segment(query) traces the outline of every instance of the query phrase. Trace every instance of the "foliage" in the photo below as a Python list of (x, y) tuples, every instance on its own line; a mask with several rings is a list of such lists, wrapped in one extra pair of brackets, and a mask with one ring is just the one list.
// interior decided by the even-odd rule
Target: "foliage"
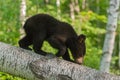
[[(88, 66), (92, 68), (99, 69), (100, 61), (102, 50), (104, 38), (105, 33), (105, 29), (107, 20), (106, 15), (106, 11), (108, 0), (104, 1), (103, 0), (99, 0), (100, 2), (99, 7), (100, 7), (99, 15), (96, 11), (96, 6), (99, 6), (95, 4), (92, 3), (94, 3), (93, 0), (89, 1), (89, 6), (86, 10), (81, 10), (81, 11), (78, 15), (74, 15), (76, 16), (76, 18), (73, 22), (70, 18), (69, 15), (69, 5), (70, 1), (68, 0), (61, 0), (61, 4), (60, 8), (61, 10), (61, 14), (58, 15), (57, 13), (56, 0), (53, 0), (50, 2), (51, 3), (46, 5), (43, 0), (26, 0), (27, 6), (27, 14), (26, 18), (37, 13), (47, 13), (55, 17), (60, 20), (67, 22), (71, 24), (78, 34), (85, 34), (87, 37), (86, 44), (87, 48), (87, 52), (85, 58), (84, 65)], [(21, 0), (14, 0), (14, 2), (13, 4), (13, 0), (0, 0), (0, 6), (1, 4), (0, 11), (0, 41), (8, 43), (15, 45), (17, 45), (20, 35), (19, 30), (21, 26), (20, 24), (19, 17), (20, 4)], [(18, 78), (10, 76), (7, 74), (1, 72), (0, 75), (0, 79), (5, 80), (23, 80)], [(55, 53), (57, 52), (57, 50), (52, 48), (47, 42), (44, 42), (42, 49), (48, 52)], [(112, 72), (120, 74), (118, 71), (114, 70), (112, 70)], [(80, 8), (82, 8), (82, 0), (80, 0)], [(94, 5), (90, 5), (91, 3)], [(112, 60), (113, 62), (116, 60)], [(60, 15), (60, 19), (59, 17)]]
[(0, 73), (0, 80), (24, 80), (26, 79), (21, 79), (14, 76), (9, 76), (11, 75), (1, 72)]
[[(17, 5), (19, 5), (19, 1), (17, 0), (14, 1), (16, 2), (12, 3), (11, 4), (11, 0), (6, 0), (8, 1), (3, 0), (1, 1), (0, 2), (0, 6), (1, 4), (0, 11), (1, 14), (0, 19), (0, 30), (1, 28), (0, 33), (0, 41), (3, 41), (7, 43), (14, 44), (15, 45), (18, 40), (19, 35), (18, 31), (19, 33), (19, 22), (18, 24), (19, 20), (19, 13), (18, 9), (19, 11), (19, 6)], [(17, 2), (18, 4), (16, 4)]]

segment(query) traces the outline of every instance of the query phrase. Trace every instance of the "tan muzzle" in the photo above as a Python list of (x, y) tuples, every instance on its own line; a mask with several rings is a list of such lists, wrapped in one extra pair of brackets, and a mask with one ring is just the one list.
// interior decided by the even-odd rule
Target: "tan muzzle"
[(75, 58), (75, 62), (79, 64), (82, 64), (83, 63), (83, 59), (85, 58), (81, 57), (80, 57), (76, 59)]

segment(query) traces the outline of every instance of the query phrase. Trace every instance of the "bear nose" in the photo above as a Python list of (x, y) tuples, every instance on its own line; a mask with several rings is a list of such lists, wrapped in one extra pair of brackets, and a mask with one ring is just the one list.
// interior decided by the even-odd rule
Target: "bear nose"
[(75, 59), (75, 62), (79, 64), (82, 64), (83, 62), (83, 57), (78, 57), (80, 58)]

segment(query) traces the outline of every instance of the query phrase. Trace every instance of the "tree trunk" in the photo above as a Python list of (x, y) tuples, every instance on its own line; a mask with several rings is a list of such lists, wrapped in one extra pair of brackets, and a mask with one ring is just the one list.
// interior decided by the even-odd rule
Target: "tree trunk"
[(106, 29), (107, 32), (106, 33), (104, 44), (103, 49), (103, 54), (101, 60), (100, 70), (105, 72), (109, 72), (110, 64), (113, 50), (115, 37), (115, 33), (117, 26), (118, 11), (119, 9), (119, 0), (110, 0), (110, 6), (108, 10), (108, 21)]
[(69, 5), (70, 9), (70, 16), (72, 20), (75, 20), (75, 13), (78, 15), (80, 11), (79, 5), (79, 1), (77, 0), (71, 0)]
[[(20, 18), (21, 26), (22, 26), (24, 25), (26, 13), (26, 0), (21, 0), (20, 11)], [(24, 36), (24, 32), (23, 27), (22, 27), (20, 29), (20, 34), (21, 34), (20, 38), (22, 38)]]
[(82, 3), (82, 10), (85, 10), (86, 6), (86, 0), (83, 0)]
[(0, 71), (11, 74), (17, 76), (28, 79), (29, 80), (39, 80), (39, 79), (35, 77), (35, 76), (31, 71), (29, 67), (29, 64), (33, 61), (38, 59), (42, 57), (42, 56), (36, 54), (32, 54), (32, 52), (25, 50), (24, 50), (20, 48), (14, 47), (11, 46), (0, 42)]
[(50, 2), (50, 0), (44, 0), (45, 5), (46, 4), (49, 4)]
[(45, 58), (44, 58), (37, 60), (33, 62), (32, 62), (30, 66), (32, 71), (34, 72), (32, 73), (35, 73), (38, 78), (41, 77), (43, 78), (41, 79), (50, 80), (120, 80), (120, 75), (118, 78), (116, 75), (116, 77), (112, 75), (105, 73), (94, 70), (96, 69), (92, 69), (82, 66), (81, 66), (77, 64), (71, 63), (60, 59), (54, 58), (49, 59)]
[(4, 43), (0, 42), (0, 71), (1, 71), (12, 74), (13, 75), (28, 79), (29, 80), (120, 80), (120, 76), (111, 75), (106, 73), (100, 72), (96, 70), (85, 67), (80, 65), (63, 60), (59, 58), (55, 58), (55, 56), (48, 55), (47, 57), (42, 56), (31, 51), (26, 50), (16, 47), (11, 46)]
[(59, 20), (61, 18), (60, 15), (61, 12), (60, 7), (60, 0), (56, 0), (57, 9), (57, 13)]
[(71, 0), (69, 5), (70, 9), (70, 16), (73, 21), (75, 19), (74, 8), (74, 0)]
[(79, 2), (79, 0), (75, 0), (75, 11), (78, 15), (80, 13)]
[(24, 25), (25, 18), (26, 14), (26, 0), (21, 0), (20, 11), (20, 20), (22, 25)]

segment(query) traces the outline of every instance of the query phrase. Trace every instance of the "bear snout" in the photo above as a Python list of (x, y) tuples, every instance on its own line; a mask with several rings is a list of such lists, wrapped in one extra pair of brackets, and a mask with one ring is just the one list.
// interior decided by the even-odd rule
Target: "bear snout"
[(83, 64), (83, 59), (85, 58), (82, 57), (78, 57), (80, 58), (75, 59), (75, 62), (79, 64)]

